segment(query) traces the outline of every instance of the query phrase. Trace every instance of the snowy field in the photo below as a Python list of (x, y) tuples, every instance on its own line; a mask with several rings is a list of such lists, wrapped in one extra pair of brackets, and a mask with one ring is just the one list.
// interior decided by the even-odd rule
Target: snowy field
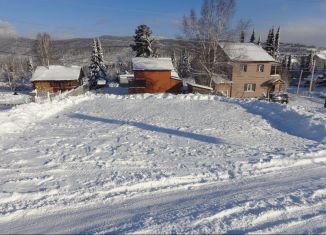
[(87, 94), (50, 103), (38, 104), (26, 104), (0, 112), (0, 233), (326, 233), (326, 112), (322, 104), (308, 99), (291, 96), (289, 106), (254, 100), (225, 99), (207, 95), (134, 95), (128, 96)]
[(30, 103), (31, 102), (31, 98), (29, 95), (23, 94), (13, 95), (13, 92), (0, 92), (0, 111), (2, 110), (1, 107), (3, 107), (6, 105), (17, 105), (21, 104)]

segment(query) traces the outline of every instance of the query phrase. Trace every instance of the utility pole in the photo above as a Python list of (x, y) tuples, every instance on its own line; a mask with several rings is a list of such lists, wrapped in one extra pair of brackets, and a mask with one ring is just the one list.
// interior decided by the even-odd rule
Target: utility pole
[(309, 96), (311, 96), (312, 87), (314, 76), (314, 74), (316, 62), (313, 58), (313, 60), (312, 73), (310, 82), (309, 91)]
[(301, 83), (303, 73), (303, 69), (302, 68), (300, 75), (299, 81), (297, 89), (297, 95), (299, 95), (299, 91)]

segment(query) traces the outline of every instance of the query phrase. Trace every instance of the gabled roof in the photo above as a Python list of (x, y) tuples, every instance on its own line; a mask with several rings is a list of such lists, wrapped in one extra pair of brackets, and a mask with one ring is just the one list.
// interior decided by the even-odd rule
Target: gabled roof
[(271, 56), (261, 47), (253, 43), (239, 43), (227, 42), (223, 42), (219, 45), (231, 61), (248, 62), (273, 62), (276, 60)]
[(283, 84), (285, 83), (284, 80), (283, 80), (280, 78), (274, 78), (270, 79), (264, 82), (261, 86), (265, 87), (268, 86), (273, 85), (278, 82), (282, 83)]
[(51, 65), (48, 67), (42, 66), (38, 66), (32, 76), (31, 81), (65, 81), (78, 80), (80, 74), (81, 68), (80, 66), (71, 66), (69, 67), (57, 65)]
[(208, 90), (213, 90), (213, 88), (207, 86), (201, 85), (191, 82), (186, 82), (188, 83), (186, 84), (191, 86), (200, 88)]
[(322, 60), (326, 60), (326, 53), (324, 54), (325, 53), (322, 54), (321, 52), (320, 54), (316, 54), (315, 56)]
[(137, 57), (132, 59), (133, 69), (134, 71), (153, 70), (166, 70), (170, 71), (174, 70), (174, 69), (171, 58), (151, 58)]

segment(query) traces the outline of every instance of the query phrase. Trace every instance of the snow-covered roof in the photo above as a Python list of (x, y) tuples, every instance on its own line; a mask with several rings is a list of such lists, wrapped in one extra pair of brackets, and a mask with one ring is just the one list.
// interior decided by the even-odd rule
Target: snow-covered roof
[(48, 67), (42, 66), (38, 66), (32, 76), (31, 81), (63, 81), (78, 80), (80, 74), (81, 68), (80, 66), (71, 66), (69, 67), (57, 65), (51, 65)]
[(213, 82), (217, 84), (232, 83), (234, 83), (228, 79), (227, 75), (221, 74), (215, 74), (212, 78)]
[(262, 86), (274, 85), (276, 82), (280, 82), (284, 83), (284, 82), (281, 78), (277, 77), (275, 78), (273, 78), (263, 83)]
[(214, 89), (212, 88), (207, 86), (201, 85), (191, 82), (187, 82), (187, 84), (191, 86), (205, 89), (212, 90)]
[(174, 70), (172, 70), (171, 73), (171, 78), (176, 80), (180, 80), (181, 81), (182, 80), (179, 76), (177, 72)]
[(242, 43), (222, 42), (224, 43), (220, 43), (220, 45), (223, 50), (232, 62), (233, 61), (254, 62), (273, 62), (276, 60), (271, 56), (261, 47), (253, 43)]
[(172, 71), (174, 69), (171, 58), (151, 58), (137, 57), (132, 59), (133, 66), (133, 70), (135, 71), (144, 70), (168, 70)]
[(326, 60), (326, 54), (316, 54), (316, 57), (320, 58), (318, 59)]

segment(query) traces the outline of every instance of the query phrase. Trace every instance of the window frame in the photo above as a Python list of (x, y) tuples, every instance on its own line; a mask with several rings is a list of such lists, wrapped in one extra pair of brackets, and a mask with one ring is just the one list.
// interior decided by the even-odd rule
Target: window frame
[(129, 80), (128, 84), (129, 88), (145, 88), (147, 87), (147, 83), (146, 79), (131, 79), (133, 80)]
[(241, 64), (240, 65), (240, 72), (247, 72), (248, 70), (248, 65), (243, 63)]
[[(247, 83), (245, 84), (244, 85), (244, 92), (255, 92), (256, 90), (256, 84), (254, 83)], [(249, 88), (251, 89), (248, 89)]]
[(273, 65), (272, 64), (271, 69), (270, 75), (280, 75), (281, 73), (281, 67), (278, 65)]
[(264, 72), (264, 68), (265, 70), (264, 65), (264, 64), (257, 64), (257, 72)]

